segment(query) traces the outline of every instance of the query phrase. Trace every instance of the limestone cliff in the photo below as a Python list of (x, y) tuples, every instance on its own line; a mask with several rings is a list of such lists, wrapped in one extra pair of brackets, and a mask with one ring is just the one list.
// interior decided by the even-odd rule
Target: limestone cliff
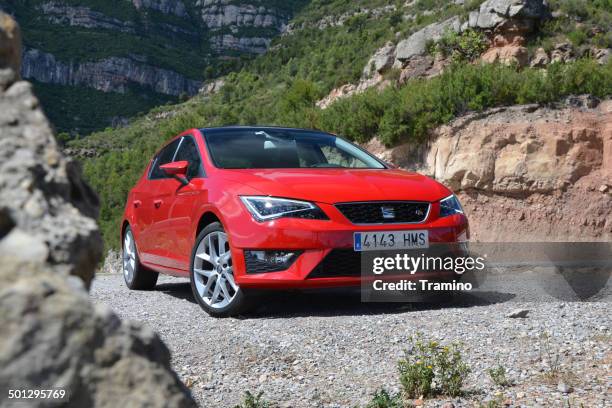
[[(240, 56), (260, 54), (266, 51), (275, 35), (279, 35), (291, 17), (296, 2), (282, 3), (257, 0), (232, 1), (228, 0), (123, 0), (114, 4), (89, 0), (70, 1), (60, 0), (38, 0), (30, 4), (0, 0), (0, 10), (5, 10), (22, 22), (25, 42), (22, 70), (22, 76), (37, 83), (51, 86), (88, 88), (103, 92), (125, 93), (130, 88), (140, 99), (133, 103), (151, 108), (166, 95), (173, 97), (196, 95), (207, 72), (207, 80), (225, 74), (222, 61), (238, 61)], [(85, 111), (92, 98), (91, 92), (87, 97), (75, 92), (70, 98), (83, 98), (81, 105)], [(100, 127), (108, 126), (115, 117), (124, 117), (125, 112), (113, 112)], [(49, 93), (57, 94), (57, 88), (40, 93), (44, 103)], [(45, 103), (46, 109), (53, 113), (57, 108), (54, 103)], [(73, 112), (74, 117), (82, 117), (84, 112)]]

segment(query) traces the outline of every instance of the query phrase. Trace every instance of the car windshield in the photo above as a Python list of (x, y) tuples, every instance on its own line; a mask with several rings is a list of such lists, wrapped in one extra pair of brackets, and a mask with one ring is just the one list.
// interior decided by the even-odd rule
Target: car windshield
[(367, 168), (381, 169), (385, 167), (380, 161), (356, 146), (338, 137), (325, 133), (313, 131), (289, 129), (238, 128), (240, 129), (211, 129), (203, 131), (212, 160), (217, 168), (234, 169), (296, 168)]

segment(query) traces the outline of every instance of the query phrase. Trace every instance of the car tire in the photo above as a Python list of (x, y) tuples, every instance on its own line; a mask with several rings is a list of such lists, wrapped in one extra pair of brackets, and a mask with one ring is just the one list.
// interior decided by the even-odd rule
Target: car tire
[(130, 226), (128, 226), (124, 233), (122, 248), (122, 264), (124, 280), (128, 288), (132, 290), (152, 290), (155, 288), (159, 275), (158, 273), (147, 268), (141, 264), (139, 258), (135, 240)]
[[(214, 317), (228, 317), (237, 315), (244, 312), (249, 308), (250, 304), (244, 290), (237, 285), (233, 279), (233, 267), (227, 234), (220, 222), (214, 222), (205, 227), (197, 236), (192, 252), (190, 262), (190, 281), (193, 295), (200, 306), (210, 315)], [(211, 250), (211, 246), (217, 254), (217, 260)], [(219, 247), (224, 246), (222, 251)], [(210, 279), (214, 280), (209, 284)]]

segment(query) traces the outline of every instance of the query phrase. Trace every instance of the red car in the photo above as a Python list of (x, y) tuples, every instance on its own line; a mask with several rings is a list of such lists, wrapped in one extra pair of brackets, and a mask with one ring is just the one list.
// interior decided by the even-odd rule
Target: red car
[(425, 176), (393, 168), (357, 146), (339, 137), (319, 131), (270, 127), (225, 127), (189, 130), (174, 138), (158, 152), (128, 196), (121, 231), (123, 246), (123, 267), (126, 284), (131, 289), (154, 289), (159, 273), (190, 278), (194, 296), (203, 309), (213, 316), (234, 315), (244, 308), (249, 289), (317, 288), (360, 285), (360, 251), (397, 241), (398, 248), (405, 244), (418, 246), (436, 242), (457, 242), (469, 238), (468, 223), (457, 199), (448, 188)]

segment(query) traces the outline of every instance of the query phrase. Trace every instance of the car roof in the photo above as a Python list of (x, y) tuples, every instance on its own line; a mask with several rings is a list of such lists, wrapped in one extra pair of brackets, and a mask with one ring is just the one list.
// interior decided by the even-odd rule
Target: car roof
[(198, 129), (202, 132), (209, 132), (220, 133), (226, 130), (267, 130), (265, 129), (274, 130), (285, 130), (307, 132), (314, 132), (328, 134), (330, 133), (320, 130), (314, 129), (298, 128), (278, 126), (266, 126), (262, 125), (260, 126), (238, 125), (233, 125), (231, 126), (207, 127)]

